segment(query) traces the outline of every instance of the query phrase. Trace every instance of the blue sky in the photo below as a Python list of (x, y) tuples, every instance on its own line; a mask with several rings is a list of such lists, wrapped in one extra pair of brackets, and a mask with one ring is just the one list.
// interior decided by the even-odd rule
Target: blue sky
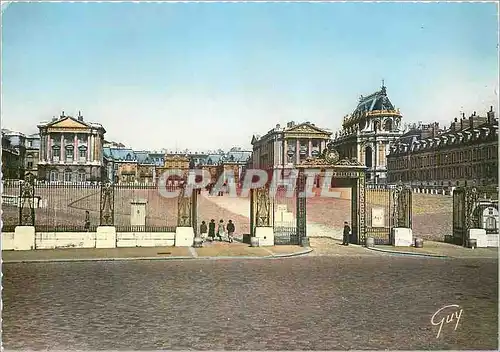
[(86, 119), (103, 124), (107, 131), (106, 139), (120, 141), (136, 149), (225, 149), (235, 145), (249, 148), (252, 134), (264, 134), (278, 123), (310, 121), (334, 131), (340, 127), (342, 117), (354, 110), (360, 95), (367, 95), (378, 89), (384, 78), (390, 100), (403, 111), (405, 122), (436, 121), (446, 125), (463, 110), (468, 114), (475, 110), (483, 114), (491, 105), (498, 106), (498, 12), (496, 3), (144, 3), (12, 3), (2, 15), (2, 127), (29, 133), (37, 131), (35, 124), (61, 114), (76, 114), (80, 109)]

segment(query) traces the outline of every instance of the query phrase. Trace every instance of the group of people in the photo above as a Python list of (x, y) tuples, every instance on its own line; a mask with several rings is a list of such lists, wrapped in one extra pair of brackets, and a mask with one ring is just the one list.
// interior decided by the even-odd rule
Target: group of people
[(235, 226), (231, 219), (228, 221), (227, 225), (224, 224), (224, 220), (221, 219), (219, 222), (216, 231), (216, 224), (214, 219), (211, 220), (207, 227), (206, 221), (202, 221), (200, 228), (200, 235), (203, 240), (215, 241), (217, 236), (218, 241), (223, 241), (223, 239), (227, 237), (229, 243), (233, 243), (234, 239)]

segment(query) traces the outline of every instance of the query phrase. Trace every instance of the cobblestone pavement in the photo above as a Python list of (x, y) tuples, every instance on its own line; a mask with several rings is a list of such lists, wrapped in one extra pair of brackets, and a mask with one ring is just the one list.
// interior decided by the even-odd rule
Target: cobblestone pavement
[(308, 255), (311, 256), (371, 256), (388, 255), (381, 252), (373, 251), (367, 249), (362, 246), (356, 245), (343, 246), (341, 240), (337, 240), (329, 238), (310, 238), (310, 245), (313, 250), (314, 251)]
[[(176, 261), (3, 264), (3, 341), (5, 349), (108, 349), (131, 350), (136, 349), (263, 350), (432, 349), (497, 349), (498, 303), (498, 264), (496, 260), (480, 259), (438, 259), (383, 256), (365, 257), (305, 257), (290, 259), (218, 261)], [(457, 304), (464, 310), (455, 332), (455, 322), (444, 325), (438, 339), (438, 327), (431, 324), (431, 316), (444, 305)], [(447, 310), (438, 320), (452, 313)]]
[(21, 251), (2, 251), (2, 261), (8, 261), (13, 260), (17, 261), (22, 260), (37, 260), (70, 259), (114, 258), (126, 258), (149, 257), (171, 257), (176, 256), (187, 257), (192, 256), (188, 247), (176, 247), (170, 246), (168, 247), (141, 247), (119, 248), (104, 249), (100, 248), (76, 248), (54, 249), (48, 249)]
[(458, 258), (498, 258), (498, 248), (481, 248), (471, 249), (456, 245), (447, 243), (431, 241), (425, 241), (423, 248), (407, 247), (396, 247), (383, 245), (375, 246), (376, 249), (389, 250), (391, 251), (402, 252), (418, 253), (436, 255), (440, 255)]
[(138, 258), (192, 257), (240, 257), (244, 256), (255, 257), (290, 254), (302, 252), (306, 249), (299, 246), (280, 246), (258, 247), (251, 247), (247, 244), (236, 241), (232, 243), (215, 241), (216, 242), (204, 242), (203, 248), (181, 247), (138, 247), (106, 249), (84, 248), (58, 249), (35, 250), (29, 251), (2, 251), (2, 260), (5, 262), (42, 260), (46, 261), (51, 260), (80, 260), (103, 259)]

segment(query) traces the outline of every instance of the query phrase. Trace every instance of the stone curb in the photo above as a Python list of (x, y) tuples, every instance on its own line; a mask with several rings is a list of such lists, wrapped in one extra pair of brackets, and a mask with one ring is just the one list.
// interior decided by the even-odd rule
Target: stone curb
[(372, 247), (364, 247), (365, 249), (375, 251), (382, 252), (390, 254), (398, 255), (411, 256), (418, 256), (423, 257), (438, 258), (447, 259), (451, 258), (451, 257), (443, 255), (439, 255), (422, 253), (406, 252), (400, 251), (395, 251), (383, 249)]
[(172, 260), (209, 260), (232, 259), (274, 259), (294, 257), (308, 254), (314, 250), (310, 248), (300, 252), (283, 254), (278, 254), (266, 256), (216, 256), (206, 257), (200, 256), (196, 257), (190, 256), (155, 257), (128, 257), (122, 258), (87, 258), (47, 259), (37, 259), (15, 260), (10, 260), (2, 261), (2, 264), (29, 263), (42, 263), (57, 262), (61, 263), (68, 262), (81, 262), (104, 261), (140, 261), (138, 260), (147, 261)]

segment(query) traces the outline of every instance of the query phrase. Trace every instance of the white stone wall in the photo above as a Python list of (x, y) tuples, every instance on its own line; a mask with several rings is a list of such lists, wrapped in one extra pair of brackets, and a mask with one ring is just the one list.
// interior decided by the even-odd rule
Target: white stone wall
[(94, 248), (95, 244), (96, 234), (93, 232), (47, 232), (43, 233), (37, 232), (39, 233), (35, 233), (35, 245), (36, 249), (44, 249), (67, 248)]
[[(113, 238), (104, 238), (102, 233), (98, 239), (100, 248), (131, 247), (150, 247), (171, 246), (175, 246), (175, 232), (117, 232), (115, 241)], [(34, 234), (34, 249), (78, 248), (96, 248), (96, 232), (38, 232)], [(2, 240), (1, 242), (2, 250), (9, 250), (32, 249), (25, 242), (31, 240), (25, 237), (11, 232), (9, 233), (2, 233)]]
[(13, 232), (7, 233), (2, 232), (1, 246), (2, 250), (14, 250), (14, 234)]
[(175, 242), (175, 232), (170, 233), (162, 232), (117, 232), (117, 247), (147, 247), (170, 246), (174, 246)]

